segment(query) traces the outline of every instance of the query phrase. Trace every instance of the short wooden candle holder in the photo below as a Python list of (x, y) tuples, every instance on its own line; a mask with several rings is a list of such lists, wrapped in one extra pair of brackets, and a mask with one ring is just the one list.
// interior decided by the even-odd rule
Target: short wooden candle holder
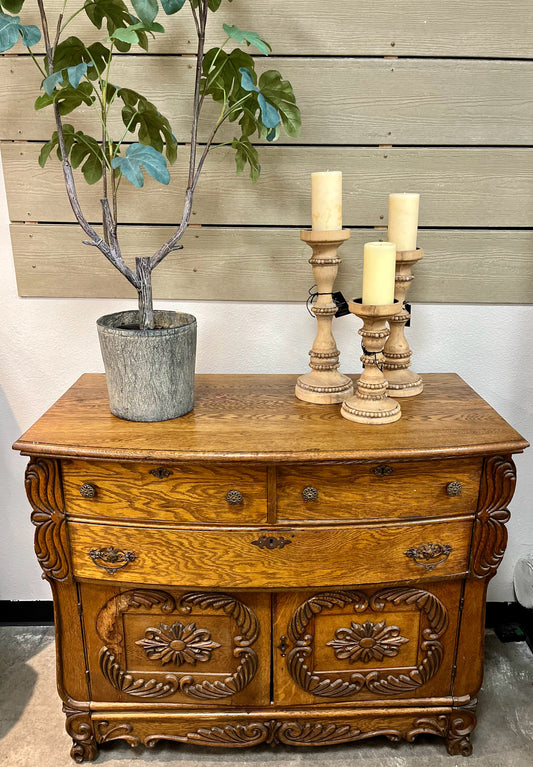
[(389, 335), (387, 320), (396, 315), (399, 303), (398, 301), (391, 305), (364, 305), (360, 299), (349, 302), (349, 310), (363, 320), (363, 327), (358, 331), (362, 338), (363, 354), (361, 358), (364, 368), (363, 372), (357, 382), (356, 393), (342, 403), (341, 413), (344, 418), (358, 423), (371, 424), (386, 424), (396, 422), (401, 416), (401, 409), (399, 403), (387, 396), (387, 381), (382, 371), (384, 342)]
[(312, 248), (313, 254), (309, 262), (312, 266), (318, 295), (317, 300), (311, 309), (317, 320), (317, 333), (310, 353), (310, 372), (299, 377), (295, 387), (295, 396), (301, 400), (316, 404), (326, 404), (339, 403), (354, 393), (352, 380), (338, 371), (340, 353), (336, 346), (332, 331), (332, 320), (338, 309), (332, 298), (333, 287), (341, 260), (337, 254), (338, 247), (350, 237), (350, 229), (330, 231), (300, 231), (300, 238)]
[(388, 382), (388, 389), (394, 397), (410, 397), (420, 394), (423, 390), (423, 383), (421, 377), (409, 369), (411, 362), (412, 352), (405, 337), (404, 329), (410, 315), (405, 306), (406, 296), (413, 278), (412, 271), (413, 265), (424, 257), (424, 251), (420, 248), (416, 250), (397, 252), (396, 261), (395, 298), (400, 302), (401, 310), (389, 320), (391, 333), (384, 347), (384, 362), (383, 369)]

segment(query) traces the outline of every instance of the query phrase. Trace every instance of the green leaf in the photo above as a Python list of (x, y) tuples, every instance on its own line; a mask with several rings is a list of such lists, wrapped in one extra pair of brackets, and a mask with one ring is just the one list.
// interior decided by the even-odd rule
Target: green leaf
[(52, 94), (45, 93), (37, 98), (34, 105), (36, 110), (41, 109), (54, 103), (58, 104), (59, 111), (61, 115), (68, 114), (78, 107), (83, 103), (90, 105), (94, 102), (95, 98), (93, 85), (88, 82), (82, 82), (77, 89), (69, 85), (63, 87), (59, 90), (54, 90)]
[(22, 41), (25, 46), (29, 48), (39, 43), (41, 37), (41, 33), (38, 27), (34, 25), (20, 25), (20, 31), (22, 35)]
[(1, 0), (0, 4), (0, 8), (4, 9), (9, 13), (14, 14), (18, 14), (22, 8), (23, 4), (24, 4), (25, 0)]
[(123, 0), (87, 0), (84, 6), (85, 11), (92, 24), (100, 30), (105, 19), (108, 34), (111, 35), (117, 28), (126, 27), (131, 23), (131, 15), (129, 10)]
[[(208, 7), (210, 11), (216, 12), (219, 8), (221, 4), (222, 0), (208, 0)], [(192, 6), (195, 8), (199, 7), (198, 6), (198, 0), (191, 0)], [(232, 2), (232, 0), (228, 0), (228, 2)]]
[(161, 4), (165, 13), (168, 15), (176, 14), (182, 8), (186, 1), (187, 0), (161, 0)]
[(87, 47), (87, 51), (92, 62), (94, 62), (94, 66), (88, 71), (87, 76), (89, 79), (94, 80), (106, 70), (111, 53), (109, 49), (104, 46), (101, 42), (96, 42)]
[(18, 42), (20, 33), (20, 18), (17, 16), (11, 16), (1, 13), (0, 14), (0, 52), (4, 52), (10, 49)]
[[(102, 169), (103, 155), (101, 146), (97, 139), (80, 131), (75, 131), (72, 125), (66, 123), (63, 127), (64, 140), (66, 151), (72, 166), (76, 168), (82, 165), (81, 169), (87, 184), (94, 184), (102, 178)], [(40, 166), (44, 167), (53, 149), (57, 147), (57, 156), (61, 161), (57, 130), (52, 135), (52, 139), (42, 147), (38, 160)]]
[(272, 50), (272, 49), (268, 42), (258, 34), (254, 32), (242, 30), (235, 25), (230, 26), (226, 24), (223, 24), (223, 29), (230, 38), (240, 43), (246, 42), (248, 46), (252, 45), (265, 55), (268, 55)]
[(67, 38), (58, 45), (54, 55), (53, 66), (54, 72), (58, 72), (63, 69), (74, 66), (83, 62), (88, 63), (91, 61), (91, 57), (83, 41), (75, 36), (72, 36)]
[(63, 70), (53, 73), (44, 79), (41, 84), (47, 95), (51, 96), (55, 89), (57, 84), (62, 83), (63, 79)]
[(167, 184), (171, 181), (165, 159), (162, 154), (150, 146), (135, 143), (128, 146), (125, 157), (115, 157), (112, 161), (112, 167), (120, 170), (125, 177), (135, 186), (140, 187), (144, 186), (144, 180), (142, 172), (142, 168), (157, 181), (163, 184)]
[(215, 101), (222, 103), (225, 97), (230, 106), (245, 96), (246, 92), (242, 87), (240, 69), (245, 68), (254, 71), (254, 60), (250, 55), (238, 48), (228, 54), (214, 47), (205, 54), (203, 62), (202, 90), (205, 86), (205, 93), (212, 96)]
[(261, 169), (256, 148), (252, 145), (247, 137), (242, 136), (240, 139), (233, 139), (232, 146), (236, 151), (235, 160), (237, 173), (239, 174), (243, 172), (248, 163), (250, 167), (250, 178), (254, 184), (259, 180)]
[(159, 9), (157, 0), (131, 0), (133, 6), (139, 18), (146, 24), (151, 24), (155, 19)]
[(261, 92), (258, 96), (258, 101), (261, 111), (261, 118), (264, 125), (268, 128), (275, 129), (281, 121), (280, 115), (275, 107), (268, 103)]
[(265, 72), (260, 76), (258, 84), (262, 95), (277, 109), (281, 117), (284, 129), (287, 135), (294, 138), (300, 136), (301, 126), (301, 118), (300, 111), (296, 104), (295, 96), (290, 82), (281, 78), (281, 74), (275, 70), (270, 70)]
[(124, 124), (132, 133), (137, 132), (139, 142), (144, 145), (149, 145), (159, 152), (165, 151), (168, 161), (173, 165), (177, 156), (177, 141), (173, 133), (168, 119), (159, 112), (157, 107), (140, 94), (130, 89), (122, 88), (117, 91), (124, 104), (121, 115)]
[(253, 91), (259, 93), (260, 89), (256, 86), (254, 78), (251, 72), (246, 68), (242, 67), (238, 69), (241, 76), (241, 85), (244, 90), (249, 91)]
[(114, 31), (109, 37), (114, 40), (118, 40), (130, 44), (135, 44), (139, 42), (139, 37), (137, 31), (131, 28), (119, 28)]

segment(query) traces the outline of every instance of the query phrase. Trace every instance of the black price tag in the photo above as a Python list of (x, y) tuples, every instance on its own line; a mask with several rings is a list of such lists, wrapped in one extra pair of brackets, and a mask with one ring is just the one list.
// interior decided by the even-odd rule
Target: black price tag
[(411, 304), (406, 302), (404, 302), (405, 308), (406, 310), (409, 314), (409, 318), (407, 322), (406, 323), (405, 327), (410, 327), (411, 323)]
[(350, 313), (347, 302), (342, 293), (340, 291), (332, 293), (332, 299), (337, 307), (337, 311), (334, 317), (341, 317), (346, 315)]

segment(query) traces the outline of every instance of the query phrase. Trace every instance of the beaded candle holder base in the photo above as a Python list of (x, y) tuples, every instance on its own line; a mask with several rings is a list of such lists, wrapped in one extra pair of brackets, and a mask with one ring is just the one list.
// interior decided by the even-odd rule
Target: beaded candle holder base
[(411, 317), (405, 306), (405, 299), (411, 283), (413, 279), (412, 270), (413, 265), (424, 257), (424, 252), (421, 248), (416, 250), (397, 252), (396, 261), (395, 298), (400, 302), (401, 310), (389, 320), (391, 334), (385, 344), (383, 369), (388, 382), (388, 390), (395, 397), (410, 397), (420, 394), (423, 390), (423, 383), (421, 377), (409, 369), (412, 353), (404, 333), (405, 325)]
[(387, 381), (382, 371), (383, 353), (384, 344), (389, 334), (387, 321), (397, 313), (399, 302), (395, 301), (394, 305), (364, 305), (360, 298), (349, 303), (349, 310), (362, 319), (364, 324), (358, 332), (362, 337), (363, 354), (361, 358), (364, 368), (363, 372), (357, 382), (356, 393), (342, 403), (341, 413), (344, 418), (358, 423), (371, 424), (390, 424), (401, 418), (401, 406), (387, 395)]
[(340, 354), (337, 348), (332, 332), (332, 320), (337, 311), (337, 307), (332, 298), (332, 291), (341, 259), (337, 255), (338, 247), (350, 237), (350, 229), (329, 231), (301, 231), (300, 236), (302, 240), (312, 247), (313, 254), (309, 262), (312, 266), (318, 295), (317, 300), (311, 309), (317, 320), (317, 333), (310, 353), (310, 362), (311, 372), (299, 377), (295, 387), (295, 396), (301, 400), (316, 404), (325, 404), (340, 403), (354, 392), (352, 380), (338, 371)]

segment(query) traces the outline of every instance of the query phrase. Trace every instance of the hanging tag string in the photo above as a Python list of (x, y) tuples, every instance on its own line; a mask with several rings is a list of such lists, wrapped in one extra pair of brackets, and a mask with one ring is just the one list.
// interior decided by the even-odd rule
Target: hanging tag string
[(311, 310), (311, 308), (315, 302), (318, 296), (323, 295), (331, 295), (331, 293), (321, 293), (316, 290), (317, 286), (316, 284), (309, 289), (308, 293), (308, 297), (306, 301), (306, 307), (309, 314), (313, 317), (315, 317)]
[(373, 364), (377, 367), (380, 372), (383, 372), (383, 366), (384, 360), (378, 361), (378, 356), (382, 352), (375, 352), (367, 350), (365, 346), (363, 340), (361, 343), (361, 347), (364, 355), (367, 357), (373, 358)]

